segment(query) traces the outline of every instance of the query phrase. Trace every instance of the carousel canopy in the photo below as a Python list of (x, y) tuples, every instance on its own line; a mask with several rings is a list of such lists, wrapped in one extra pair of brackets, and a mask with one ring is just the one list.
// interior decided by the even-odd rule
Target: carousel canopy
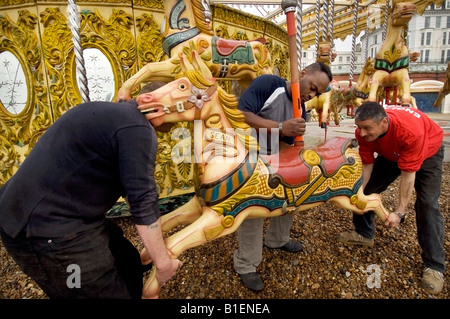
[[(428, 5), (434, 4), (437, 7), (441, 7), (445, 0), (355, 0), (297, 0), (298, 6), (301, 5), (302, 35), (302, 45), (305, 49), (314, 44), (315, 40), (318, 35), (324, 37), (328, 35), (333, 39), (338, 39), (345, 40), (346, 37), (355, 33), (355, 37), (368, 28), (372, 30), (383, 25), (385, 20), (386, 8), (386, 1), (388, 1), (388, 6), (392, 8), (392, 2), (406, 2), (415, 3), (417, 10), (417, 14), (422, 15)], [(211, 0), (212, 3), (226, 5), (262, 17), (279, 25), (285, 27), (286, 21), (280, 0)], [(356, 15), (356, 24), (354, 23)]]

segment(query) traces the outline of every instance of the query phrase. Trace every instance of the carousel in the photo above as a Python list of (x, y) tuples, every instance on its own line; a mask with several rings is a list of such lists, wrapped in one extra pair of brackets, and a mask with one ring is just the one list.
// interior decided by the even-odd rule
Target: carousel
[[(379, 50), (377, 65), (387, 65), (388, 72), (379, 69), (374, 76), (371, 58), (367, 58), (367, 65), (358, 77), (358, 81), (354, 81), (354, 53), (348, 80), (332, 84), (332, 89), (319, 100), (310, 101), (307, 108), (319, 116), (312, 118), (325, 128), (331, 120), (339, 124), (339, 114), (343, 107), (351, 110), (370, 94), (370, 99), (401, 99), (403, 103), (414, 103), (407, 84), (395, 85), (408, 77), (409, 53), (402, 40), (407, 32), (407, 21), (397, 21), (400, 25), (392, 25), (393, 17), (399, 11), (396, 4), (382, 0), (352, 1), (298, 1), (308, 6), (300, 6), (294, 1), (289, 13), (280, 6), (271, 15), (284, 14), (287, 20), (281, 24), (237, 10), (225, 5), (226, 1), (178, 1), (174, 0), (104, 1), (54, 1), (50, 3), (26, 0), (5, 0), (1, 2), (0, 56), (2, 63), (2, 84), (0, 88), (0, 128), (2, 142), (0, 148), (0, 186), (9, 179), (45, 130), (68, 109), (84, 101), (106, 100), (110, 101), (133, 96), (144, 82), (157, 79), (169, 81), (182, 71), (176, 61), (179, 53), (195, 50), (200, 53), (223, 88), (237, 97), (253, 78), (263, 73), (273, 73), (290, 80), (301, 63), (302, 50), (314, 45), (318, 61), (329, 63), (335, 58), (333, 40), (351, 35), (353, 52), (356, 37), (370, 25), (368, 21), (378, 20), (386, 32), (385, 49), (397, 40), (400, 53), (383, 56), (383, 50)], [(185, 163), (175, 164), (171, 158), (183, 148), (183, 137), (193, 132), (190, 123), (179, 123), (177, 131), (180, 137), (176, 142), (168, 134), (160, 135), (160, 147), (156, 175), (161, 197), (172, 196), (193, 191), (193, 168)], [(414, 0), (407, 2), (415, 14), (423, 14), (428, 4), (441, 5), (443, 1)], [(290, 16), (295, 37), (288, 38), (288, 21)], [(368, 93), (368, 77), (378, 79)], [(400, 65), (391, 65), (401, 57)], [(447, 87), (443, 86), (444, 94), (448, 93)], [(385, 80), (395, 84), (386, 85)]]

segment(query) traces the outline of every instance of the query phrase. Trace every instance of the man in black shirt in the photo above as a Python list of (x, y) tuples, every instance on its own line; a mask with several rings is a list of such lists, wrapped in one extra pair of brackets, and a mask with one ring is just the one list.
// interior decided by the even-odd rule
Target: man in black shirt
[[(43, 134), (19, 169), (0, 189), (0, 234), (8, 252), (26, 274), (36, 281), (50, 298), (141, 298), (142, 286), (142, 270), (138, 251), (123, 236), (122, 230), (110, 221), (106, 223), (105, 212), (122, 196), (126, 196), (130, 211), (143, 244), (150, 254), (157, 271), (157, 279), (162, 284), (171, 278), (181, 264), (180, 260), (171, 258), (163, 240), (159, 218), (158, 197), (154, 175), (157, 141), (154, 129), (142, 113), (138, 110), (136, 100), (121, 103), (101, 102), (89, 102), (73, 107), (62, 116)], [(77, 270), (80, 277), (73, 281), (72, 275), (76, 275)]]

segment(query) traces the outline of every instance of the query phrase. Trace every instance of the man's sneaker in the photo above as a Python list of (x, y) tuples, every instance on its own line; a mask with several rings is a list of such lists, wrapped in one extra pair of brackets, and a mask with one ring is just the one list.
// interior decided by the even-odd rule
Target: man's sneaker
[(422, 280), (422, 285), (424, 289), (430, 293), (435, 294), (437, 294), (441, 292), (443, 288), (444, 282), (444, 278), (443, 273), (439, 272), (430, 268), (425, 268), (423, 273)]
[(239, 274), (239, 275), (244, 286), (253, 291), (258, 292), (263, 290), (265, 286), (265, 285), (259, 274), (255, 272), (251, 272), (253, 273)]
[(337, 237), (337, 239), (339, 242), (351, 245), (359, 245), (371, 247), (374, 245), (374, 239), (372, 238), (367, 238), (359, 234), (355, 231), (354, 230), (352, 231), (340, 233)]

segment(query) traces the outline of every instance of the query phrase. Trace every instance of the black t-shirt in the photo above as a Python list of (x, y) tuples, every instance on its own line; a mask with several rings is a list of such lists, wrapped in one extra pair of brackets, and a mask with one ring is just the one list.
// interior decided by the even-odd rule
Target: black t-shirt
[[(243, 111), (251, 112), (263, 118), (279, 122), (283, 122), (294, 117), (293, 116), (292, 98), (287, 92), (287, 87), (286, 80), (274, 75), (261, 75), (253, 80), (249, 87), (243, 93), (239, 100), (238, 108)], [(258, 140), (261, 154), (269, 154), (278, 149), (278, 141), (272, 141), (268, 130), (267, 135), (267, 139), (258, 134)], [(293, 144), (295, 139), (294, 137), (279, 136), (280, 140), (288, 144)], [(304, 115), (304, 106), (302, 103), (302, 115)]]
[(27, 231), (27, 236), (52, 237), (66, 236), (97, 227), (104, 222), (105, 212), (122, 196), (127, 195), (132, 216), (137, 224), (151, 224), (159, 218), (160, 214), (157, 203), (158, 197), (154, 175), (157, 141), (155, 131), (143, 114), (137, 108), (137, 103), (133, 100), (124, 103), (92, 102), (81, 104), (72, 108), (59, 118), (40, 138), (18, 170), (0, 190), (0, 226), (9, 236), (14, 237), (22, 230)]

